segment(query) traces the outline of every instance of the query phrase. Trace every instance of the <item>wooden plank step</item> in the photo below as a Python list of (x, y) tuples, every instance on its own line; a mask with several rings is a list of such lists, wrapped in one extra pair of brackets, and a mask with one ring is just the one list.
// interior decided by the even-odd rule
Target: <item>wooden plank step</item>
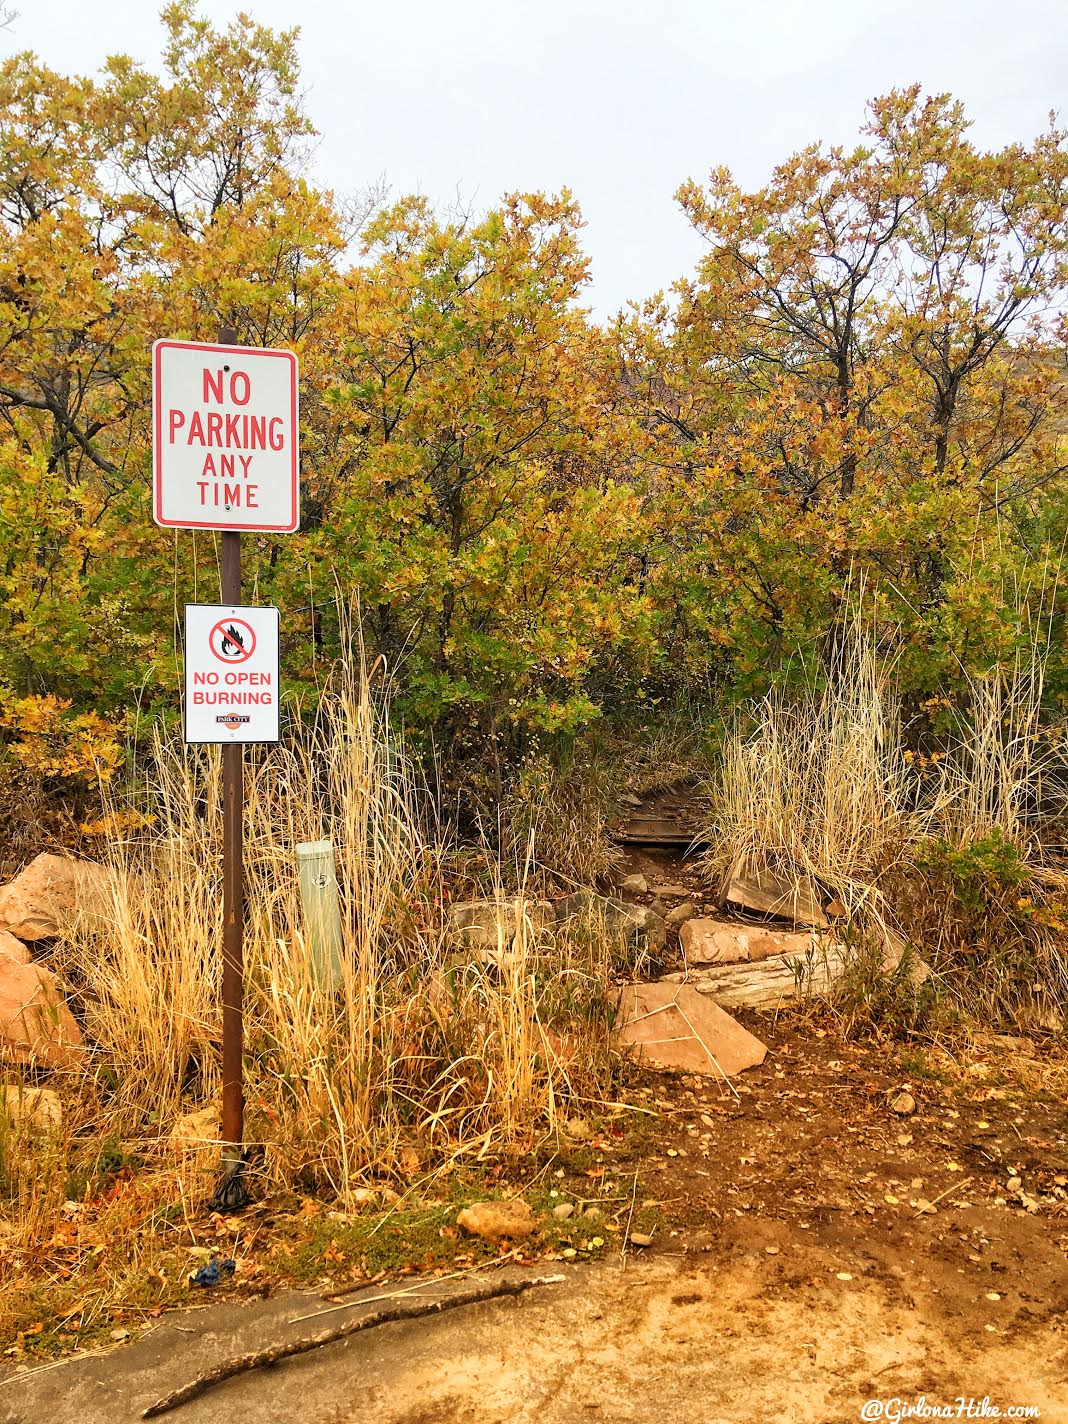
[[(654, 845), (688, 848), (695, 843), (695, 834), (687, 831), (681, 831), (677, 829), (655, 829), (635, 828), (628, 826), (614, 833), (614, 839), (621, 844)], [(701, 838), (696, 838), (696, 845), (702, 845)]]
[(622, 823), (623, 827), (629, 830), (650, 830), (654, 829), (668, 831), (693, 833), (697, 831), (698, 827), (696, 823), (683, 821), (678, 818), (659, 816), (633, 816)]

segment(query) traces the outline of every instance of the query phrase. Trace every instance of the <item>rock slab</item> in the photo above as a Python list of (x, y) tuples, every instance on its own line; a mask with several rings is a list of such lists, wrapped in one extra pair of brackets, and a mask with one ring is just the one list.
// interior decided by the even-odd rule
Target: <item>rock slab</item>
[(520, 930), (524, 929), (534, 939), (540, 938), (555, 925), (555, 914), (551, 903), (519, 897), (499, 900), (487, 899), (455, 903), (450, 910), (452, 924), (465, 948), (492, 954), (506, 951), (513, 945)]
[(725, 1007), (778, 1008), (789, 1002), (831, 991), (840, 978), (847, 959), (838, 945), (821, 943), (815, 953), (804, 956), (777, 954), (755, 963), (743, 962), (695, 967), (663, 976), (662, 982), (688, 985)]
[(615, 898), (603, 897), (589, 890), (580, 890), (565, 897), (556, 903), (556, 918), (562, 926), (572, 921), (588, 920), (603, 925), (606, 932), (628, 941), (643, 940), (652, 947), (662, 947), (666, 939), (665, 921), (652, 906), (633, 905)]
[(24, 1126), (42, 1133), (58, 1133), (62, 1128), (63, 1118), (62, 1105), (58, 1094), (53, 1089), (20, 1084), (0, 1086), (0, 1110), (6, 1115), (10, 1128), (15, 1129)]
[(80, 1060), (84, 1048), (81, 1030), (66, 1004), (57, 977), (42, 964), (33, 962), (19, 942), (17, 951), (7, 947), (12, 937), (5, 934), (0, 944), (0, 1055), (18, 1063), (47, 1068), (71, 1067)]
[(107, 868), (89, 861), (79, 861), (66, 856), (42, 852), (22, 870), (18, 876), (0, 889), (0, 928), (29, 943), (57, 936), (81, 914), (105, 915), (113, 902), (114, 878)]
[(491, 1201), (476, 1203), (462, 1210), (457, 1217), (457, 1224), (462, 1230), (492, 1242), (504, 1239), (519, 1240), (528, 1238), (535, 1230), (535, 1222), (530, 1207), (521, 1200), (499, 1202)]
[(684, 984), (661, 982), (625, 986), (620, 994), (618, 1006), (623, 1042), (634, 1046), (639, 1057), (659, 1066), (720, 1078), (731, 1077), (764, 1061), (766, 1046), (705, 995)]
[(739, 857), (732, 867), (725, 899), (727, 903), (757, 913), (792, 920), (795, 925), (825, 928), (829, 925), (815, 884), (808, 875), (787, 875), (759, 860), (749, 857)]
[(22, 941), (9, 932), (0, 930), (0, 964), (5, 958), (20, 964), (30, 964), (32, 957), (30, 952)]

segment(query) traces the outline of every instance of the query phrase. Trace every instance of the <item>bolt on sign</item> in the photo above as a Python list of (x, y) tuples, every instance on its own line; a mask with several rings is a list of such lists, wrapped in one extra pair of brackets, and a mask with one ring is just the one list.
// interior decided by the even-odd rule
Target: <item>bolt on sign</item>
[(279, 613), (277, 608), (210, 605), (185, 605), (185, 741), (198, 744), (271, 743), (279, 741)]
[(153, 345), (153, 515), (159, 525), (178, 528), (293, 533), (299, 525), (299, 449), (297, 357), (286, 351), (160, 339)]

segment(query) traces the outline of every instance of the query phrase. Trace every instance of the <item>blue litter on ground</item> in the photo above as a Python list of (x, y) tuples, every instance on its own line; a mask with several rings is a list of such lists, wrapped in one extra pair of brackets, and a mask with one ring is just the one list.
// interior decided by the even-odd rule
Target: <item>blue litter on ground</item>
[(221, 1259), (216, 1259), (206, 1264), (190, 1275), (190, 1284), (199, 1287), (209, 1287), (217, 1285), (220, 1280), (233, 1274), (237, 1263), (231, 1258)]

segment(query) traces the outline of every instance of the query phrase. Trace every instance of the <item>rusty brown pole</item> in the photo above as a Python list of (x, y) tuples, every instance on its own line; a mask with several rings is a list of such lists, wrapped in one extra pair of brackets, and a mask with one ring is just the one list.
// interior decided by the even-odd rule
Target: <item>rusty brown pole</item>
[[(223, 1076), (222, 1139), (223, 1192), (227, 1180), (241, 1175), (244, 1132), (243, 1061), (243, 942), (244, 920), (243, 834), (244, 795), (243, 778), (243, 745), (233, 742), (222, 747), (223, 852), (222, 1072)], [(221, 532), (221, 604), (236, 607), (241, 603), (241, 557), (240, 534), (234, 530)], [(223, 327), (218, 335), (222, 345), (236, 345), (236, 334), (231, 328)]]

